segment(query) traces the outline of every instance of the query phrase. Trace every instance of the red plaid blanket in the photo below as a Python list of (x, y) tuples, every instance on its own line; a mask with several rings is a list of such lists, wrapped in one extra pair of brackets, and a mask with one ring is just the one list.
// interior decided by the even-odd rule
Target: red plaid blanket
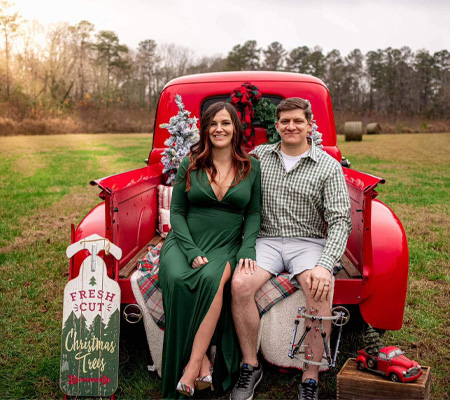
[[(141, 271), (141, 276), (137, 281), (141, 293), (149, 311), (157, 325), (164, 330), (165, 322), (165, 318), (163, 306), (162, 295), (158, 280), (159, 262), (159, 256), (162, 242), (155, 246), (151, 245), (147, 254), (144, 259), (138, 262), (138, 270)], [(289, 296), (297, 290), (290, 282), (287, 274), (282, 274), (277, 277), (272, 278), (256, 293), (255, 298), (260, 315), (261, 316), (270, 310), (276, 304), (280, 301)]]
[(165, 323), (165, 316), (163, 306), (162, 293), (159, 284), (158, 276), (159, 268), (159, 256), (162, 243), (155, 246), (149, 245), (149, 251), (143, 260), (138, 261), (138, 270), (141, 271), (141, 277), (137, 279), (138, 286), (149, 311), (157, 325), (162, 329), (164, 329)]

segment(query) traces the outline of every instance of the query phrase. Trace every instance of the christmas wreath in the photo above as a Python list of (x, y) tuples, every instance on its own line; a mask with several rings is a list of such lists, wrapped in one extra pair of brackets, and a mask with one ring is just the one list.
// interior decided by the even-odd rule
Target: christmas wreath
[[(229, 100), (232, 105), (236, 108), (239, 117), (243, 125), (245, 138), (249, 146), (253, 147), (255, 132), (253, 125), (258, 120), (261, 125), (267, 132), (268, 144), (279, 142), (281, 139), (276, 127), (276, 106), (271, 103), (269, 99), (263, 97), (257, 86), (253, 85), (248, 82), (244, 82), (241, 86), (234, 89)], [(312, 131), (309, 137), (319, 148), (323, 148), (322, 144), (322, 135), (318, 130), (318, 126), (314, 120)]]

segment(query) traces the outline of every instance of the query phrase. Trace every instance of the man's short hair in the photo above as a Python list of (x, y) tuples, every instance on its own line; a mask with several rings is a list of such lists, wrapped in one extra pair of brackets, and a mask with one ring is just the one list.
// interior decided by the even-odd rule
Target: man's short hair
[(305, 116), (309, 124), (311, 121), (313, 116), (310, 101), (297, 97), (292, 97), (290, 98), (284, 99), (280, 102), (276, 108), (276, 116), (277, 122), (280, 118), (281, 112), (285, 111), (289, 111), (297, 109), (301, 109), (304, 110)]

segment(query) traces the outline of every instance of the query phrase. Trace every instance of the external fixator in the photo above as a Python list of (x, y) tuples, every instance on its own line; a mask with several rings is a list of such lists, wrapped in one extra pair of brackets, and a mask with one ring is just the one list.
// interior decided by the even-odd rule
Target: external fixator
[[(302, 307), (298, 308), (298, 314), (294, 324), (293, 336), (288, 356), (292, 359), (295, 357), (300, 347), (308, 347), (302, 344), (308, 334), (312, 329), (312, 326), (315, 321), (318, 321), (318, 328), (315, 330), (320, 331), (323, 341), (329, 369), (335, 367), (339, 347), (342, 333), (342, 327), (349, 321), (350, 315), (349, 311), (345, 307), (339, 306), (332, 309), (332, 316), (319, 316), (315, 310), (312, 307), (307, 314), (306, 307)], [(339, 329), (333, 358), (331, 358), (331, 354), (327, 339), (326, 333), (323, 327), (323, 321), (332, 321), (333, 325), (339, 327)], [(301, 318), (310, 319), (310, 323), (306, 326), (304, 331), (297, 343), (295, 342), (300, 321)], [(298, 359), (307, 364), (321, 366), (321, 362), (313, 361), (314, 355), (310, 354), (303, 358)]]

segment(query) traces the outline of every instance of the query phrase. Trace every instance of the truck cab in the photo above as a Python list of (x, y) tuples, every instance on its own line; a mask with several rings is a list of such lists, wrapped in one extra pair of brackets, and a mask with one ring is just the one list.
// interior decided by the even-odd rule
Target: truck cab
[[(94, 233), (106, 238), (123, 250), (123, 258), (118, 262), (113, 262), (111, 256), (103, 256), (110, 276), (117, 279), (122, 291), (122, 303), (131, 304), (135, 302), (129, 279), (138, 261), (146, 251), (148, 245), (157, 234), (157, 221), (158, 217), (157, 186), (165, 183), (161, 158), (169, 132), (159, 125), (168, 122), (178, 111), (175, 101), (175, 95), (181, 95), (186, 109), (194, 116), (200, 119), (209, 105), (217, 101), (226, 101), (234, 89), (246, 82), (256, 85), (263, 96), (275, 104), (287, 97), (301, 97), (310, 100), (318, 130), (322, 133), (323, 150), (341, 162), (342, 156), (337, 144), (337, 138), (331, 98), (328, 89), (322, 81), (312, 76), (285, 72), (226, 72), (194, 75), (177, 78), (167, 83), (161, 93), (156, 111), (153, 142), (147, 161), (147, 165), (142, 168), (91, 181), (100, 189), (99, 197), (102, 201), (86, 215), (76, 228), (72, 224), (71, 243), (75, 242)], [(376, 186), (385, 182), (381, 178), (342, 166), (350, 196), (353, 228), (345, 253), (341, 261), (343, 267), (335, 276), (335, 288), (333, 301), (334, 305), (358, 305), (365, 321), (378, 329), (399, 330), (402, 325), (407, 285), (409, 257), (406, 237), (401, 222), (388, 206), (377, 200)], [(69, 279), (76, 277), (85, 254), (79, 253), (70, 261)], [(255, 121), (255, 146), (267, 142), (266, 130)]]

